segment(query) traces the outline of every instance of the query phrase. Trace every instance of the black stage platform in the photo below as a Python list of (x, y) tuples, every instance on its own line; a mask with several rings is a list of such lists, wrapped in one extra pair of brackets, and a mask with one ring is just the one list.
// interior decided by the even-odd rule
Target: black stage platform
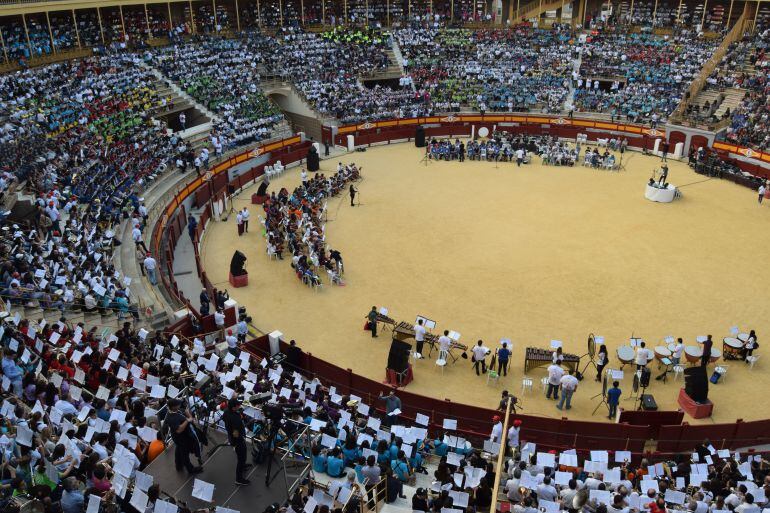
[[(195, 478), (215, 485), (213, 500), (215, 505), (245, 512), (261, 513), (272, 503), (277, 502), (281, 504), (288, 499), (287, 483), (284, 477), (280, 460), (280, 456), (277, 452), (270, 472), (274, 477), (269, 487), (265, 485), (267, 461), (258, 466), (251, 467), (247, 472), (247, 478), (252, 482), (245, 486), (234, 485), (236, 457), (233, 448), (226, 445), (215, 449), (212, 455), (207, 455), (217, 444), (226, 443), (226, 435), (210, 428), (208, 432), (209, 445), (204, 448), (204, 457), (203, 472), (196, 475), (189, 475), (185, 470), (177, 471), (175, 467), (173, 443), (143, 471), (154, 476), (154, 482), (159, 484), (163, 492), (185, 502), (192, 508), (210, 507), (211, 505), (191, 496)], [(248, 462), (251, 463), (251, 444), (248, 443)], [(196, 463), (194, 456), (191, 460)]]

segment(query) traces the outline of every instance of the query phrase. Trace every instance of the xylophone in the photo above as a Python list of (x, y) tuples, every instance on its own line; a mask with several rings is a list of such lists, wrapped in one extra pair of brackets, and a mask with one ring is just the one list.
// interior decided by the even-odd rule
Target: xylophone
[[(538, 367), (551, 365), (552, 361), (552, 350), (528, 347), (525, 354), (525, 372), (527, 372)], [(580, 359), (577, 355), (565, 353), (563, 355), (564, 359), (561, 365), (568, 366), (574, 373), (579, 365)]]
[[(403, 341), (410, 339), (414, 339), (415, 335), (414, 329), (414, 325), (408, 322), (402, 321), (393, 329), (393, 338)], [(426, 333), (424, 337), (424, 343), (430, 347), (430, 351), (428, 355), (432, 354), (433, 348), (437, 349), (438, 345), (439, 336), (432, 333)], [(451, 352), (452, 349), (457, 349), (461, 351), (468, 351), (468, 346), (452, 340), (450, 347), (450, 356), (456, 360), (455, 356)]]
[(389, 325), (392, 327), (396, 325), (396, 321), (394, 319), (380, 313), (377, 313), (377, 322), (382, 323), (385, 325)]

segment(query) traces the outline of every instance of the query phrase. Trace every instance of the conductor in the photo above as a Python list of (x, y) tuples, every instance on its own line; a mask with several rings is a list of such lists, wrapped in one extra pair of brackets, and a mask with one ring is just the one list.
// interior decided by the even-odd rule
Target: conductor
[(355, 188), (353, 184), (351, 184), (349, 188), (349, 192), (351, 204), (351, 206), (355, 206), (354, 204), (354, 200), (355, 196), (358, 191)]
[(185, 468), (190, 474), (194, 474), (202, 472), (202, 467), (198, 466), (193, 466), (190, 460), (190, 454), (195, 452), (199, 446), (199, 442), (193, 429), (194, 420), (188, 408), (183, 414), (180, 410), (181, 401), (177, 399), (171, 399), (168, 403), (168, 412), (165, 422), (166, 430), (170, 432), (175, 445), (175, 461), (177, 472)]
[(661, 173), (658, 184), (662, 186), (665, 185), (668, 173), (668, 167), (666, 163), (664, 163), (661, 168)]
[(237, 398), (231, 398), (228, 402), (227, 408), (222, 417), (228, 436), (228, 440), (230, 444), (234, 448), (237, 459), (236, 468), (235, 467), (236, 474), (235, 483), (238, 485), (247, 485), (251, 482), (243, 477), (243, 471), (249, 466), (246, 462), (247, 454), (247, 450), (245, 440), (245, 427), (241, 416), (238, 410), (241, 403)]

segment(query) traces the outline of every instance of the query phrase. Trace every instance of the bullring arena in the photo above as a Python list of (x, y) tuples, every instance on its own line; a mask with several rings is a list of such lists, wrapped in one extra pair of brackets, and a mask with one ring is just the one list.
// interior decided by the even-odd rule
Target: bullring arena
[[(604, 336), (617, 368), (616, 348), (627, 343), (632, 334), (645, 340), (649, 346), (665, 345), (665, 336), (680, 336), (697, 346), (696, 336), (711, 334), (720, 342), (734, 325), (765, 331), (744, 319), (767, 319), (767, 303), (747, 299), (761, 297), (763, 242), (756, 237), (766, 219), (750, 190), (714, 179), (682, 189), (683, 199), (665, 206), (646, 200), (640, 191), (660, 158), (631, 154), (625, 172), (607, 172), (590, 168), (482, 162), (421, 162), (423, 152), (404, 142), (321, 162), (321, 172), (332, 174), (338, 162), (362, 166), (361, 207), (351, 208), (347, 194), (330, 201), (326, 243), (344, 254), (344, 287), (332, 286), (326, 279), (320, 292), (310, 294), (286, 262), (267, 258), (262, 227), (254, 222), (248, 234), (239, 238), (234, 222), (219, 223), (207, 231), (202, 248), (202, 263), (214, 285), (229, 288), (231, 296), (251, 312), (255, 324), (268, 331), (278, 329), (315, 355), (373, 379), (384, 379), (390, 338), (387, 330), (376, 341), (361, 329), (371, 305), (388, 307), (390, 317), (413, 322), (418, 314), (438, 321), (437, 334), (448, 328), (462, 334), (461, 342), (474, 346), (479, 338), (492, 348), (504, 337), (514, 342), (510, 375), (491, 388), (485, 377), (477, 378), (469, 360), (460, 359), (442, 372), (435, 364), (436, 354), (414, 364), (415, 381), (407, 386), (410, 391), (472, 404), (496, 407), (500, 388), (520, 394), (525, 347), (549, 347), (552, 339), (564, 341), (564, 352), (584, 355), (589, 333)], [(712, 386), (711, 398), (720, 405), (709, 422), (732, 419), (737, 413), (745, 419), (762, 418), (762, 410), (751, 407), (752, 399), (736, 392), (765, 376), (734, 364), (724, 387)], [(533, 393), (520, 396), (529, 415), (562, 416), (540, 391), (540, 379), (548, 374), (544, 368), (527, 374), (538, 382)], [(226, 266), (216, 264), (230, 258), (234, 247), (248, 257), (249, 285), (240, 290), (228, 287)], [(586, 378), (568, 418), (590, 419), (595, 406), (590, 398), (600, 391), (600, 385)], [(665, 385), (655, 381), (651, 388), (662, 409), (674, 409), (681, 382), (670, 378)], [(293, 189), (300, 184), (299, 169), (292, 169), (271, 182), (270, 190)], [(679, 184), (704, 180), (683, 163), (672, 163), (670, 174)], [(249, 205), (254, 186), (243, 191), (235, 204), (237, 210)], [(622, 386), (631, 391), (630, 371)]]
[(2, 0), (0, 12), (0, 512), (74, 513), (766, 513), (770, 507), (770, 415), (764, 395), (768, 387), (767, 217), (770, 200), (770, 5), (754, 0), (171, 0)]

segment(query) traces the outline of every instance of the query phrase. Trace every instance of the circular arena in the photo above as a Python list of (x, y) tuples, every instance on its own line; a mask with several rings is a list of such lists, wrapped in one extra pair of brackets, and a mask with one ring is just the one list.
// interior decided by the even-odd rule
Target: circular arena
[(766, 2), (745, 0), (525, 1), (319, 0), (19, 1), (0, 1), (0, 342), (0, 511), (59, 513), (499, 513), (760, 513), (770, 507), (770, 417), (761, 396), (770, 383), (764, 346), (770, 315), (764, 287), (770, 138), (768, 134), (769, 12)]

